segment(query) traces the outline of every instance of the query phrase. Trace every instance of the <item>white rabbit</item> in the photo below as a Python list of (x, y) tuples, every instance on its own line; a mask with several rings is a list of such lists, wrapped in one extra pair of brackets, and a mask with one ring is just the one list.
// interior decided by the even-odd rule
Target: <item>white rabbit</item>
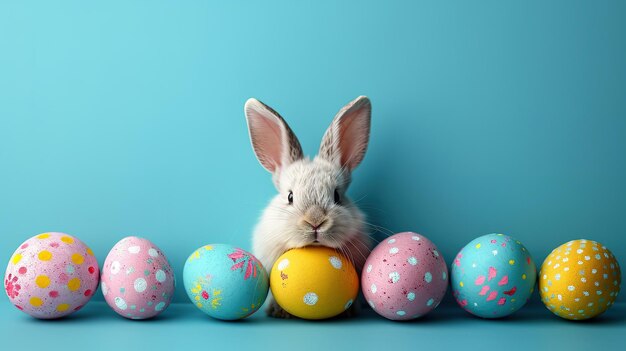
[[(264, 168), (270, 172), (278, 192), (263, 212), (253, 234), (253, 252), (269, 272), (276, 259), (287, 250), (312, 245), (320, 245), (336, 248), (352, 260), (359, 274), (371, 249), (371, 239), (367, 232), (363, 214), (347, 197), (346, 192), (351, 180), (351, 173), (363, 159), (369, 141), (371, 106), (368, 97), (360, 96), (341, 109), (337, 114), (323, 137), (318, 155), (313, 160), (304, 157), (299, 141), (283, 118), (275, 111), (252, 97), (245, 103), (245, 111), (251, 142), (257, 158)], [(267, 313), (272, 316), (286, 318), (291, 316), (271, 299)]]

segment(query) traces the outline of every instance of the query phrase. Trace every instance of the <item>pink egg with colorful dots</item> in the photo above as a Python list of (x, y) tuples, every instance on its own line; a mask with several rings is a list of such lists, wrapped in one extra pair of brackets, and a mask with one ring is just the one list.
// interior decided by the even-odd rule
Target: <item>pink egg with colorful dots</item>
[(421, 317), (435, 309), (444, 297), (448, 284), (448, 270), (444, 259), (432, 242), (422, 235), (411, 232), (402, 232), (394, 235), (386, 239), (376, 246), (366, 261), (361, 279), (364, 296), (372, 308), (383, 317), (393, 320), (409, 320)]
[(132, 236), (127, 237), (116, 243), (107, 256), (103, 267), (101, 285), (103, 294), (108, 305), (118, 314), (129, 319), (145, 319), (154, 317), (164, 311), (169, 305), (173, 296), (175, 287), (175, 278), (170, 264), (163, 252), (155, 245), (147, 239)]
[(98, 264), (90, 248), (77, 238), (67, 234), (54, 232), (40, 234), (25, 241), (13, 254), (6, 269), (4, 284), (5, 290), (11, 303), (24, 312), (36, 318), (43, 319), (53, 319), (66, 316), (82, 308), (91, 298), (98, 286), (99, 278), (99, 271)]

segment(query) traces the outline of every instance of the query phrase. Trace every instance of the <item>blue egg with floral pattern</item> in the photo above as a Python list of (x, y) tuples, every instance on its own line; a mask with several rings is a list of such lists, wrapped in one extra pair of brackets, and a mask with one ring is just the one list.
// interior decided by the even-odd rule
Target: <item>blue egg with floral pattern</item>
[(529, 252), (521, 242), (509, 236), (501, 234), (488, 234), (475, 239), (466, 245), (456, 256), (451, 267), (450, 274), (453, 295), (459, 305), (469, 313), (484, 318), (498, 318), (510, 315), (526, 304), (534, 289), (537, 276), (536, 266)]
[(225, 244), (213, 244), (204, 246), (194, 251), (187, 259), (184, 266), (183, 279), (185, 290), (193, 304), (203, 312), (214, 318), (224, 320), (235, 320), (245, 318), (258, 310), (262, 305), (267, 297), (269, 286), (269, 277), (264, 267), (253, 255), (241, 249)]

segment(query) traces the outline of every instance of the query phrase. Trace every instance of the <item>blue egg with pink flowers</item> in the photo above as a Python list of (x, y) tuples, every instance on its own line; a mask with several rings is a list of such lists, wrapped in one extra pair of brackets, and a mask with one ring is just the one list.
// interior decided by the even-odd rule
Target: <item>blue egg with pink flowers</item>
[(225, 244), (211, 244), (199, 248), (192, 253), (185, 262), (183, 274), (183, 280), (186, 293), (196, 307), (213, 318), (224, 320), (235, 320), (244, 318), (256, 312), (263, 304), (267, 296), (269, 288), (269, 277), (267, 272), (260, 262), (250, 253), (241, 249)]
[(533, 292), (537, 278), (537, 269), (532, 257), (524, 245), (516, 239), (504, 234), (488, 234), (475, 239), (462, 248), (453, 261), (450, 272), (450, 277), (453, 294), (458, 304), (466, 311), (476, 316), (484, 318), (499, 318), (507, 316), (515, 312), (525, 305)]

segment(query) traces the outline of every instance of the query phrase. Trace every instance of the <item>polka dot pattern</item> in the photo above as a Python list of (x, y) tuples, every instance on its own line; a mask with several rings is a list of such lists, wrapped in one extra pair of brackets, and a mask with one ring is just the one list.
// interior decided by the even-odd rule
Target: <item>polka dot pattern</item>
[(278, 264), (277, 268), (280, 270), (285, 270), (289, 265), (289, 260), (285, 258), (279, 261)]
[[(15, 251), (8, 264), (5, 275), (4, 286), (9, 299), (17, 308), (34, 317), (42, 319), (51, 319), (63, 317), (79, 309), (88, 302), (98, 285), (99, 277), (98, 264), (94, 256), (88, 254), (91, 250), (80, 240), (67, 234), (54, 232), (40, 234), (28, 239)], [(80, 260), (74, 258), (81, 256)]]
[[(147, 239), (132, 236), (124, 238), (113, 246), (104, 263), (102, 274), (102, 291), (106, 301), (111, 308), (121, 316), (132, 319), (144, 319), (151, 318), (157, 315), (169, 306), (175, 288), (172, 269), (166, 257), (160, 249)], [(161, 303), (162, 309), (155, 308)]]
[(316, 304), (319, 298), (318, 298), (317, 294), (313, 292), (309, 292), (304, 295), (303, 302), (307, 305), (312, 306)]
[(396, 320), (407, 320), (416, 318), (425, 314), (434, 309), (444, 296), (448, 284), (447, 275), (447, 267), (444, 260), (434, 244), (426, 238), (416, 233), (406, 232), (393, 235), (387, 240), (380, 243), (372, 252), (366, 262), (367, 269), (362, 273), (361, 280), (365, 297), (376, 312), (389, 319)]
[[(289, 250), (278, 259), (271, 270), (270, 285), (274, 297), (279, 305), (292, 315), (306, 319), (323, 319), (333, 317), (343, 312), (351, 306), (357, 295), (359, 286), (358, 276), (353, 265), (345, 256), (333, 249), (325, 247), (316, 246)], [(397, 279), (400, 278), (392, 275), (387, 279)], [(369, 289), (376, 290), (377, 286), (373, 285)]]
[(603, 313), (612, 306), (620, 291), (621, 279), (621, 271), (617, 260), (608, 248), (597, 242), (590, 240), (580, 239), (568, 242), (554, 249), (548, 256), (542, 264), (539, 281), (539, 287), (542, 301), (549, 310), (560, 317), (572, 320), (582, 320), (595, 317)]
[(520, 309), (531, 296), (536, 280), (536, 266), (530, 254), (522, 243), (509, 236), (501, 234), (488, 234), (475, 239), (466, 245), (457, 255), (452, 263), (450, 277), (454, 296), (458, 304), (469, 313), (484, 318), (500, 318), (511, 314)]
[(329, 259), (330, 262), (332, 266), (336, 269), (341, 269), (342, 267), (342, 261), (339, 257), (335, 256), (331, 256)]

